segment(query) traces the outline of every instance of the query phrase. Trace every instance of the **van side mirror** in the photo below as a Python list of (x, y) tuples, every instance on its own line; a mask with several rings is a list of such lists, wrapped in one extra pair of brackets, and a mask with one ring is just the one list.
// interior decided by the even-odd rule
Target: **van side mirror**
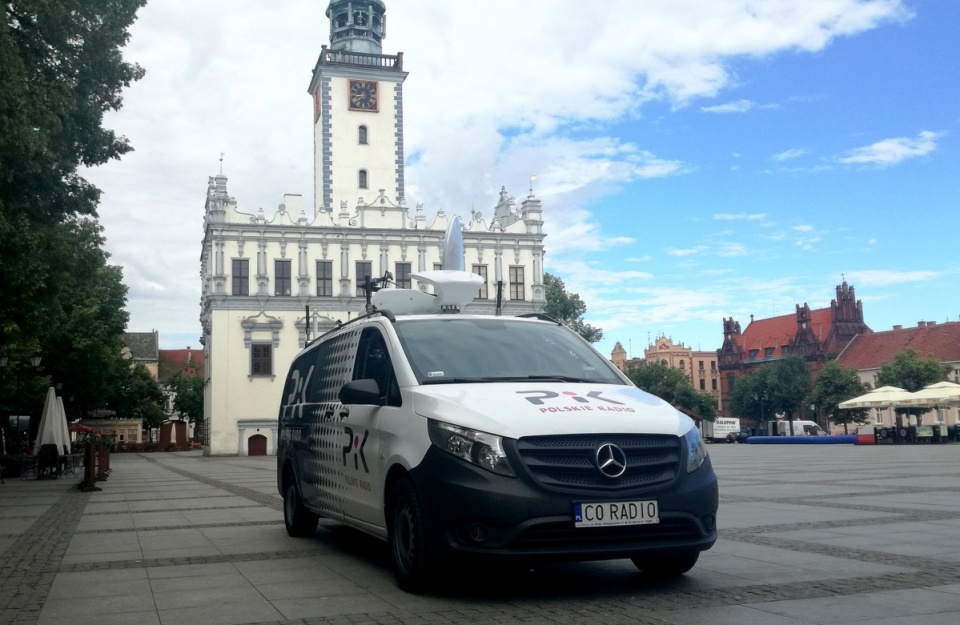
[(373, 379), (360, 379), (349, 382), (341, 387), (339, 394), (339, 399), (342, 404), (347, 405), (375, 405), (380, 406), (384, 405), (378, 383)]

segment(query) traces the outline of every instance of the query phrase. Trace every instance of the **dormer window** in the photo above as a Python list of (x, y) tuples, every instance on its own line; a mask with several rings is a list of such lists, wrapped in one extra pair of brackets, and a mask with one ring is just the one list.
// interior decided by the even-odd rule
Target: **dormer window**
[(368, 128), (364, 125), (360, 125), (358, 129), (358, 143), (361, 145), (368, 145)]
[(358, 187), (362, 189), (368, 188), (368, 179), (367, 170), (361, 169), (358, 173)]

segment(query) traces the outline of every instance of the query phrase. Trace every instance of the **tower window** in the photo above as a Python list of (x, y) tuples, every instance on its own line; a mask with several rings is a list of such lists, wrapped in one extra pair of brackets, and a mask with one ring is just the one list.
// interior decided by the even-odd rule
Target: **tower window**
[(362, 169), (358, 173), (358, 187), (362, 189), (368, 188), (368, 180), (367, 171)]
[(348, 12), (342, 12), (337, 14), (336, 21), (337, 27), (343, 27), (347, 25), (348, 17)]
[(358, 129), (358, 143), (362, 145), (368, 145), (368, 129), (365, 125), (361, 125)]

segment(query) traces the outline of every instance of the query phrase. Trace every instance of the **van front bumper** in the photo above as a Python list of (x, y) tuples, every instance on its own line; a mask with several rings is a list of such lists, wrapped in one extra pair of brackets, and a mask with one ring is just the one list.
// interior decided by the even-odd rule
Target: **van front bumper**
[[(513, 478), (496, 475), (472, 465), (434, 447), (411, 475), (421, 495), (435, 547), (443, 552), (466, 556), (532, 560), (593, 560), (623, 558), (654, 552), (707, 550), (717, 540), (718, 483), (708, 457), (700, 468), (692, 473), (681, 475), (671, 483), (653, 488), (638, 487), (600, 493), (595, 489), (546, 488), (526, 474)], [(657, 500), (660, 522), (655, 524), (584, 528), (574, 527), (574, 503), (608, 501), (643, 501)]]

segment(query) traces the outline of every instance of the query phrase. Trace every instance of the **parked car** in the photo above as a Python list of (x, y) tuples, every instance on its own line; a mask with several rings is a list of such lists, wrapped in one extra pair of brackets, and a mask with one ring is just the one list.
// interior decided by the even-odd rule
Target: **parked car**
[(733, 432), (729, 433), (726, 437), (726, 443), (745, 443), (747, 439), (751, 437), (751, 433), (742, 431), (740, 432)]

